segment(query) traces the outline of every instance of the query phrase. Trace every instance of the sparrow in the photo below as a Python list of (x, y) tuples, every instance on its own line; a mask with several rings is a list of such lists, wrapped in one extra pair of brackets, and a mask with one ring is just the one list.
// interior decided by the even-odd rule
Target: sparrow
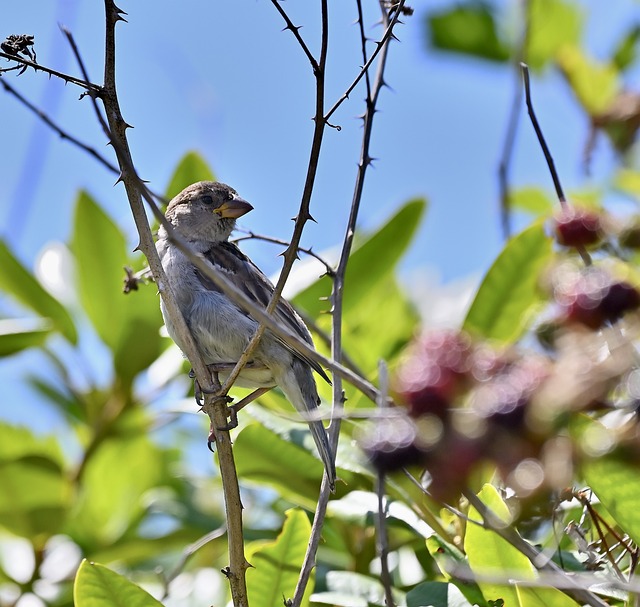
[[(165, 215), (174, 230), (190, 243), (191, 249), (208, 263), (213, 271), (225, 277), (258, 306), (266, 308), (274, 291), (273, 284), (229, 238), (236, 225), (236, 220), (254, 208), (232, 188), (220, 182), (201, 181), (187, 187), (169, 202)], [(165, 228), (160, 226), (156, 247), (173, 294), (205, 362), (218, 373), (220, 380), (224, 381), (252, 338), (259, 324), (251, 315), (233, 302), (173, 244)], [(243, 369), (235, 383), (239, 386), (265, 391), (277, 386), (300, 413), (307, 414), (315, 410), (320, 402), (312, 369), (330, 383), (325, 371), (318, 363), (293, 349), (267, 328), (254, 352), (253, 358)], [(311, 334), (300, 317), (286, 300), (280, 298), (272, 316), (296, 336), (313, 345)], [(336, 471), (326, 430), (322, 421), (309, 421), (309, 427), (327, 474), (331, 489), (335, 486)], [(184, 350), (162, 302), (161, 311), (169, 334), (179, 347)]]

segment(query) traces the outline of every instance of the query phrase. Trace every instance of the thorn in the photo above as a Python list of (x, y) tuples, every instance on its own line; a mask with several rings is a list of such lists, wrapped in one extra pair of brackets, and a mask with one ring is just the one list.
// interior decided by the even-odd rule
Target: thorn
[(317, 224), (318, 223), (315, 219), (311, 214), (308, 214), (308, 220), (309, 220)]
[(112, 187), (114, 187), (120, 183), (124, 183), (124, 180), (123, 175), (121, 172), (118, 177), (114, 183)]
[(141, 242), (139, 241), (137, 245), (133, 248), (132, 253), (134, 253), (138, 251), (142, 251), (141, 246)]
[(131, 128), (135, 128), (134, 126), (129, 124), (129, 123), (124, 122), (124, 128), (126, 129)]
[(400, 42), (400, 39), (392, 32), (389, 37), (389, 40), (395, 40), (399, 42)]

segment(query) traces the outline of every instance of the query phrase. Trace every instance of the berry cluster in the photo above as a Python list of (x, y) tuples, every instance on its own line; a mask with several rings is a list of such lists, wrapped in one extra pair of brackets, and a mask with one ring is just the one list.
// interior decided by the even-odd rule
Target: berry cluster
[[(396, 374), (394, 388), (398, 400), (406, 407), (397, 419), (375, 425), (362, 439), (362, 446), (376, 469), (386, 473), (417, 464), (426, 469), (430, 478), (429, 490), (435, 498), (445, 501), (456, 498), (486, 461), (492, 463), (507, 483), (521, 495), (532, 495), (540, 486), (556, 487), (571, 480), (572, 462), (581, 457), (582, 449), (566, 437), (571, 412), (607, 412), (621, 404), (608, 402), (614, 387), (618, 396), (625, 377), (634, 370), (636, 357), (631, 353), (615, 361), (610, 348), (610, 337), (623, 334), (615, 324), (626, 317), (634, 317), (640, 306), (640, 294), (633, 284), (618, 277), (614, 265), (603, 263), (598, 266), (567, 262), (558, 264), (549, 274), (550, 309), (557, 313), (539, 334), (548, 354), (497, 349), (486, 343), (474, 342), (468, 335), (454, 331), (433, 331), (420, 336), (410, 346)], [(580, 249), (602, 244), (611, 223), (597, 212), (567, 208), (554, 218), (554, 231), (558, 245)], [(618, 246), (640, 243), (640, 229), (619, 231)], [(640, 438), (636, 450), (640, 454)]]

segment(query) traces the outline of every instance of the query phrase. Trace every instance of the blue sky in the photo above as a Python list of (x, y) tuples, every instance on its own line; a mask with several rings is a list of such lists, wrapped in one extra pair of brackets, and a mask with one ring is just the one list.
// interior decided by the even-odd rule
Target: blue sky
[[(218, 178), (236, 188), (256, 208), (241, 223), (252, 231), (288, 239), (300, 199), (309, 151), (312, 126), (314, 83), (309, 64), (268, 0), (209, 1), (120, 0), (129, 22), (118, 26), (118, 83), (124, 118), (136, 128), (128, 131), (137, 168), (153, 189), (163, 191), (178, 160), (190, 149), (198, 150), (209, 161)], [(367, 177), (359, 226), (372, 229), (407, 199), (422, 195), (430, 201), (427, 216), (402, 267), (403, 275), (436, 274), (444, 283), (486, 271), (502, 246), (498, 207), (497, 168), (515, 77), (505, 66), (461, 59), (428, 50), (424, 24), (426, 12), (450, 3), (415, 1), (415, 12), (396, 33), (402, 42), (391, 45), (386, 78), (392, 88), (382, 91), (370, 153), (378, 159)], [(0, 169), (0, 233), (29, 266), (49, 241), (67, 239), (75, 194), (84, 187), (99, 200), (135, 243), (134, 229), (122, 186), (114, 186), (114, 177), (89, 156), (53, 134), (11, 96), (0, 92), (4, 154)], [(34, 34), (39, 63), (79, 75), (58, 23), (72, 30), (94, 82), (102, 80), (103, 6), (101, 2), (25, 0), (4, 6), (0, 38), (15, 33)], [(319, 251), (341, 242), (351, 199), (360, 145), (363, 88), (357, 90), (332, 118), (343, 130), (327, 129), (312, 209), (317, 224), (308, 224), (302, 243)], [(566, 189), (589, 185), (581, 171), (581, 153), (587, 134), (586, 123), (561, 76), (551, 71), (532, 81), (537, 110)], [(88, 99), (79, 100), (80, 89), (30, 71), (19, 77), (3, 76), (67, 130), (109, 156)], [(361, 62), (355, 2), (330, 2), (331, 34), (327, 81), (327, 106), (338, 98), (357, 73)], [(588, 48), (596, 56), (605, 56), (615, 44), (616, 38), (638, 14), (637, 4), (629, 0), (610, 3), (583, 1)], [(513, 160), (514, 185), (538, 185), (551, 190), (551, 179), (530, 126), (524, 114)], [(284, 5), (314, 51), (318, 49), (319, 2), (288, 0)], [(243, 247), (267, 273), (275, 273), (281, 264), (278, 247), (250, 243)], [(593, 163), (594, 180), (602, 179), (612, 167), (607, 142), (600, 141)], [(366, 1), (367, 29), (372, 37), (380, 36), (375, 1)], [(21, 360), (0, 364), (0, 376), (13, 377)]]

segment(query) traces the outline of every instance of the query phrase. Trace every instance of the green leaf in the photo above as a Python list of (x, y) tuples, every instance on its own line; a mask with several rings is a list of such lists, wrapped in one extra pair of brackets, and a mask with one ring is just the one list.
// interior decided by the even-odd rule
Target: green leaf
[[(51, 323), (47, 322), (35, 322), (13, 319), (0, 320), (0, 357), (4, 357), (9, 356), (25, 349), (41, 346), (51, 332)], [(39, 328), (34, 328), (34, 326), (39, 325)]]
[(578, 100), (589, 115), (596, 116), (606, 111), (612, 104), (621, 87), (619, 73), (615, 66), (611, 64), (597, 62), (586, 57), (580, 48), (576, 46), (566, 46), (558, 54), (557, 60), (562, 71)]
[(46, 290), (12, 253), (4, 242), (0, 240), (0, 266), (2, 270), (0, 274), (0, 289), (9, 294), (21, 303), (45, 318), (50, 319), (54, 326), (69, 341), (74, 344), (77, 342), (77, 333), (73, 321), (66, 308)]
[(406, 600), (407, 607), (423, 607), (428, 605), (430, 607), (472, 607), (473, 604), (468, 601), (456, 586), (450, 583), (436, 582), (425, 582), (420, 584), (407, 593)]
[(137, 373), (147, 368), (161, 353), (164, 344), (159, 332), (162, 322), (156, 290), (153, 286), (143, 287), (126, 295), (123, 292), (124, 267), (133, 265), (127, 254), (124, 236), (116, 225), (86, 192), (81, 192), (76, 203), (73, 235), (71, 247), (76, 261), (80, 299), (86, 313), (99, 336), (114, 354), (114, 367), (121, 381), (126, 387), (130, 384)]
[(637, 500), (640, 490), (640, 481), (637, 464), (612, 454), (591, 459), (583, 464), (582, 471), (585, 480), (617, 523), (632, 538), (635, 543), (640, 542), (640, 512), (637, 507)]
[(503, 62), (507, 60), (509, 56), (508, 49), (499, 36), (494, 16), (489, 6), (478, 2), (465, 2), (454, 7), (437, 13), (432, 13), (427, 16), (427, 25), (431, 45), (438, 49)]
[(170, 200), (188, 186), (199, 181), (215, 181), (216, 179), (208, 164), (205, 160), (198, 152), (190, 151), (181, 159), (170, 180), (165, 193), (165, 199)]
[(64, 461), (59, 446), (53, 437), (36, 437), (28, 429), (0, 422), (0, 524), (11, 532), (31, 539), (41, 545), (52, 535), (60, 532), (70, 505), (72, 490), (63, 467)]
[(638, 42), (640, 39), (640, 25), (634, 25), (620, 41), (614, 52), (612, 59), (612, 63), (620, 72), (631, 66), (635, 61), (637, 57), (637, 50)]
[[(416, 199), (408, 202), (376, 232), (368, 236), (355, 248), (350, 257), (345, 277), (344, 304), (345, 313), (360, 305), (363, 298), (378, 282), (384, 280), (393, 269), (409, 245), (421, 220), (427, 202), (423, 199)], [(321, 300), (331, 295), (332, 281), (328, 276), (324, 276), (292, 298), (294, 303), (315, 319), (328, 308), (327, 300)]]
[(526, 61), (532, 69), (540, 69), (544, 67), (556, 58), (558, 53), (567, 45), (579, 46), (583, 27), (583, 18), (581, 10), (576, 3), (559, 0), (531, 0), (528, 16), (529, 22), (527, 45), (525, 52)]
[(161, 603), (144, 590), (124, 577), (100, 564), (83, 560), (76, 575), (73, 594), (75, 607), (162, 607)]
[(141, 517), (145, 513), (147, 506), (143, 498), (146, 492), (168, 482), (169, 475), (165, 468), (163, 452), (151, 442), (147, 436), (133, 434), (103, 441), (88, 461), (83, 473), (83, 490), (76, 501), (75, 506), (76, 511), (69, 524), (69, 533), (79, 544), (96, 547), (111, 545), (124, 535)]
[(538, 288), (540, 275), (550, 261), (552, 254), (552, 241), (545, 233), (542, 222), (537, 222), (509, 241), (486, 275), (471, 306), (463, 325), (464, 330), (484, 338), (505, 342), (512, 342), (518, 339), (531, 323), (533, 313), (538, 307), (543, 298)]
[[(514, 585), (508, 580), (511, 575), (526, 580), (532, 580), (538, 577), (537, 571), (527, 557), (510, 543), (494, 532), (479, 525), (471, 524), (466, 527), (464, 547), (471, 570), (481, 579), (485, 576), (504, 576), (505, 584), (478, 582), (483, 594), (487, 601), (503, 599), (505, 606), (522, 607), (574, 607), (578, 604), (555, 588), (531, 588)], [(505, 525), (509, 525), (511, 520), (508, 508), (500, 496), (496, 488), (486, 484), (478, 495), (481, 500)], [(468, 515), (470, 520), (479, 521), (483, 518), (475, 508), (471, 507)]]
[(511, 192), (509, 201), (512, 208), (519, 209), (537, 215), (548, 214), (553, 210), (554, 202), (543, 189), (536, 187), (524, 187)]
[(617, 190), (634, 198), (640, 199), (640, 171), (627, 168), (620, 168), (614, 176), (613, 185)]
[[(255, 542), (247, 546), (247, 559), (254, 566), (247, 571), (247, 588), (249, 603), (252, 607), (269, 607), (282, 604), (283, 598), (288, 599), (293, 598), (298, 578), (310, 537), (311, 525), (307, 516), (302, 510), (290, 509), (285, 514), (285, 521), (281, 532), (274, 542)], [(305, 606), (309, 604), (309, 596), (314, 584), (313, 573), (301, 604)]]

